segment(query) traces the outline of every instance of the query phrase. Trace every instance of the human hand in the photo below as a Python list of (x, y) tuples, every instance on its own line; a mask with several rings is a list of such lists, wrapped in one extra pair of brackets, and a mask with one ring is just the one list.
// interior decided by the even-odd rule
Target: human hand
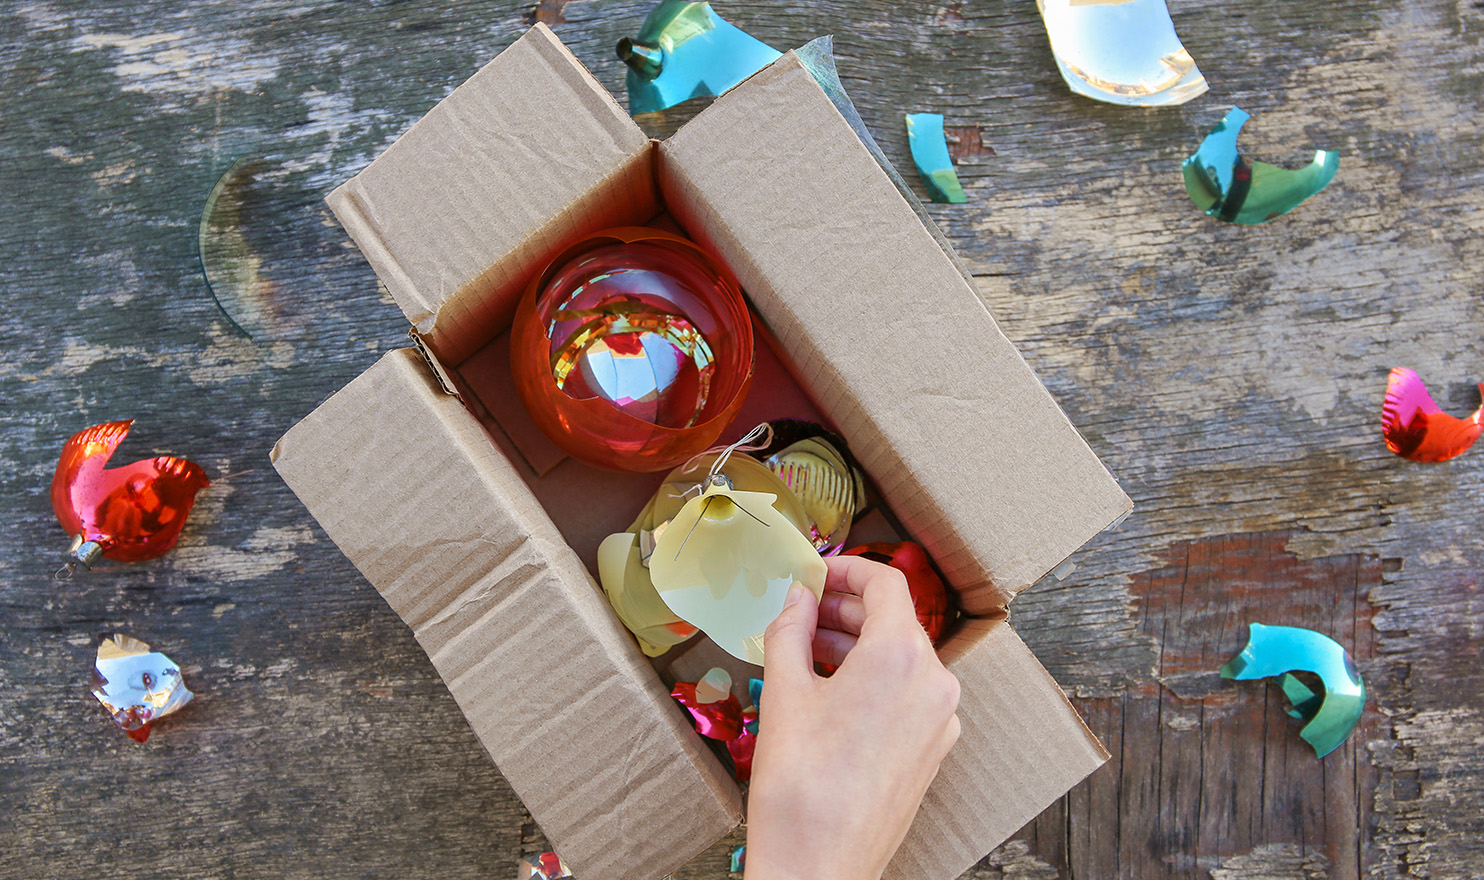
[[(904, 837), (939, 766), (958, 737), (958, 680), (942, 665), (916, 617), (904, 575), (889, 566), (859, 557), (827, 558), (828, 574), (822, 601), (797, 583), (765, 636), (765, 705), (760, 715), (749, 800), (746, 880), (776, 880), (808, 877), (814, 880), (877, 880)], [(839, 665), (830, 679), (814, 674), (813, 660)]]

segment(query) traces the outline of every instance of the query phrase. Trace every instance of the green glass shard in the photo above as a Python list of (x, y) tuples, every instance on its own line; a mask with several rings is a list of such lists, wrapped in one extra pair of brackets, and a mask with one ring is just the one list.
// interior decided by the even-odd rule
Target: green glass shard
[(1210, 216), (1239, 225), (1256, 225), (1285, 214), (1325, 188), (1336, 176), (1340, 156), (1334, 151), (1316, 150), (1313, 161), (1302, 169), (1291, 170), (1249, 160), (1238, 151), (1237, 141), (1240, 130), (1251, 115), (1238, 108), (1233, 108), (1203, 141), (1197, 151), (1184, 162), (1182, 168), (1187, 192), (1192, 200)]
[(265, 160), (255, 157), (243, 157), (234, 162), (218, 179), (207, 196), (198, 227), (198, 254), (208, 292), (230, 325), (245, 336), (260, 339), (267, 336), (273, 319), (272, 284), (261, 271), (264, 262), (243, 233), (243, 216), (250, 205), (254, 181), (267, 167)]

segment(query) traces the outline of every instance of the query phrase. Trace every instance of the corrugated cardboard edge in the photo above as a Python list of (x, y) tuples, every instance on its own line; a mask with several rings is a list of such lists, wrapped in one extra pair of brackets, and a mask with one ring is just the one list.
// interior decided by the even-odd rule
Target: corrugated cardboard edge
[[(454, 398), (442, 393), (424, 360), (409, 348), (391, 352), (287, 432), (272, 451), (275, 468), (335, 542), (412, 629), (484, 746), (577, 875), (598, 880), (661, 877), (682, 865), (741, 821), (740, 793), (716, 758), (700, 743), (572, 550), (475, 418)], [(579, 762), (566, 755), (572, 730), (580, 730), (584, 754)]]
[[(1108, 753), (1086, 727), (1054, 681), (1010, 626), (1003, 622), (976, 622), (987, 630), (968, 652), (946, 661), (961, 683), (960, 717), (962, 733), (926, 794), (909, 833), (884, 874), (884, 880), (958, 877), (985, 855), (985, 841), (1004, 841), (1107, 760)], [(984, 785), (994, 784), (993, 802), (988, 799)]]
[[(442, 101), (361, 172), (329, 194), (327, 202), (414, 327), (448, 364), (457, 364), (509, 320), (515, 298), (491, 295), (519, 282), (554, 249), (565, 246), (587, 218), (575, 216), (570, 207), (600, 188), (626, 185), (649, 170), (649, 140), (627, 114), (545, 25), (539, 23)], [(632, 214), (653, 212), (652, 179), (647, 187)], [(624, 216), (603, 219), (605, 225), (638, 221)]]
[[(709, 106), (661, 146), (660, 184), (670, 210), (692, 235), (713, 249), (731, 266), (810, 394), (846, 437), (898, 517), (928, 548), (975, 614), (991, 615), (1129, 510), (1132, 504), (994, 321), (977, 292), (968, 284), (810, 73), (789, 53)], [(946, 370), (928, 368), (920, 340), (934, 340), (931, 360), (952, 365)], [(976, 369), (975, 382), (965, 381), (963, 366)]]

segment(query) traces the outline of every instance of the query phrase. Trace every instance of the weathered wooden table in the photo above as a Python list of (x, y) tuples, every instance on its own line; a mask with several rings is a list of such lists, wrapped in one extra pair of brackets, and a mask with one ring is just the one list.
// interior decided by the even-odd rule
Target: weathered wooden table
[[(1178, 2), (1174, 22), (1214, 88), (1184, 108), (1129, 111), (1076, 98), (1060, 83), (1033, 3), (738, 3), (720, 9), (731, 20), (780, 48), (832, 31), (846, 84), (886, 151), (909, 173), (902, 112), (946, 113), (970, 204), (932, 206), (1003, 326), (1138, 504), (1133, 517), (1080, 552), (1072, 576), (1031, 590), (1014, 603), (1015, 624), (1114, 753), (1110, 763), (979, 865), (970, 877), (1182, 878), (1473, 877), (1484, 875), (1484, 668), (1479, 518), (1484, 450), (1432, 467), (1397, 460), (1381, 444), (1377, 423), (1388, 368), (1414, 366), (1450, 412), (1474, 409), (1484, 323), (1484, 136), (1480, 129), (1484, 2)], [(56, 0), (12, 0), (0, 6), (0, 287), (4, 292), (0, 481), (7, 515), (0, 536), (0, 875), (7, 877), (509, 877), (520, 854), (545, 848), (539, 832), (487, 758), (408, 631), (329, 542), (267, 465), (267, 449), (287, 427), (405, 336), (406, 325), (321, 199), (539, 16), (620, 96), (624, 80), (612, 46), (642, 21), (647, 2), (179, 2), (111, 6)], [(178, 550), (163, 560), (57, 583), (49, 577), (67, 540), (51, 514), (46, 489), (61, 442), (86, 424), (137, 416), (119, 460), (176, 451), (227, 477), (204, 493)], [(1275, 688), (1221, 681), (1216, 670), (1243, 645), (1248, 620), (1308, 626), (1333, 634), (1352, 650), (1374, 696), (1355, 738), (1322, 762), (1300, 741)], [(1206, 219), (1185, 199), (1178, 164), (1232, 104), (1255, 113), (1242, 141), (1253, 155), (1292, 164), (1317, 145), (1344, 153), (1337, 182), (1294, 214), (1257, 228)], [(142, 746), (123, 737), (87, 692), (95, 631), (115, 628), (146, 638), (182, 662), (198, 699)], [(229, 304), (264, 321), (254, 340), (230, 328), (205, 288), (194, 244), (204, 195), (239, 156), (261, 158), (238, 224), (255, 293)], [(683, 877), (724, 877), (728, 843), (684, 870)]]

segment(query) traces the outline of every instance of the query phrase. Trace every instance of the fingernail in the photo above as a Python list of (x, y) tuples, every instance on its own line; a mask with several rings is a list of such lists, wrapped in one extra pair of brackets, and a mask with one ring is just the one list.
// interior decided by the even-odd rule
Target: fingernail
[(806, 587), (800, 583), (796, 581), (790, 588), (786, 596), (784, 606), (785, 610), (800, 601), (808, 591)]

